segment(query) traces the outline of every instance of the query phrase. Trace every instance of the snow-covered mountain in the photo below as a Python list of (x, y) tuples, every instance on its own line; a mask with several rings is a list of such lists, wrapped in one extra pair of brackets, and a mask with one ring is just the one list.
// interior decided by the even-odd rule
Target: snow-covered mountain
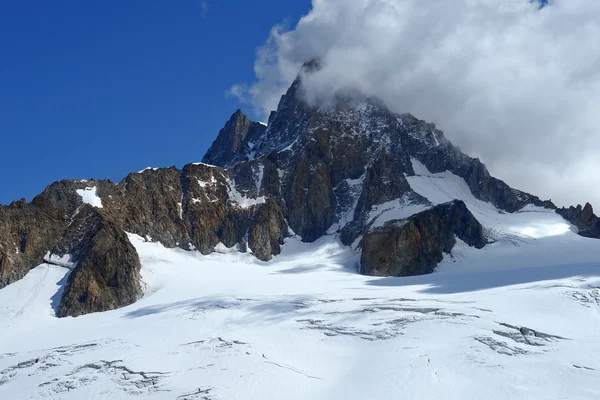
[(0, 344), (0, 398), (150, 398), (163, 399), (311, 399), (466, 398), (589, 399), (599, 397), (600, 341), (595, 333), (600, 327), (600, 221), (590, 205), (559, 210), (550, 202), (512, 188), (491, 176), (483, 164), (455, 148), (436, 127), (407, 114), (395, 114), (377, 99), (341, 92), (332, 100), (314, 106), (303, 101), (302, 76), (319, 65), (308, 64), (265, 124), (252, 122), (239, 109), (225, 125), (201, 163), (139, 171), (119, 182), (84, 180), (55, 182), (29, 204), (23, 200), (0, 208), (0, 325), (5, 333)]

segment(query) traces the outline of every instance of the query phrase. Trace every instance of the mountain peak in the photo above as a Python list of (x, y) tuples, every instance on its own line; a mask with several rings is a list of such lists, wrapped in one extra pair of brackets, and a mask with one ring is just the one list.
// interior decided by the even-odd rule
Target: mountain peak
[(265, 125), (261, 123), (251, 121), (239, 108), (230, 118), (222, 129), (202, 160), (202, 162), (209, 164), (223, 166), (231, 166), (238, 162), (250, 159), (250, 153), (253, 146), (253, 142), (262, 136), (266, 129)]
[(304, 63), (301, 68), (301, 73), (310, 73), (315, 72), (321, 69), (323, 66), (322, 60), (319, 58), (314, 58)]
[[(484, 246), (487, 241), (514, 240), (502, 233), (503, 226), (494, 222), (527, 206), (555, 208), (553, 204), (512, 188), (492, 176), (480, 161), (461, 152), (435, 126), (410, 115), (393, 113), (379, 100), (348, 91), (335, 94), (330, 105), (312, 106), (301, 97), (302, 76), (298, 77), (269, 119), (268, 126), (252, 121), (239, 109), (233, 113), (200, 163), (187, 165), (181, 170), (174, 168), (151, 169), (132, 174), (117, 184), (107, 181), (62, 181), (51, 185), (30, 203), (19, 202), (0, 209), (0, 287), (20, 279), (32, 268), (47, 259), (53, 262), (72, 255), (74, 268), (63, 296), (60, 315), (76, 315), (128, 305), (141, 295), (139, 260), (125, 231), (165, 245), (209, 254), (219, 247), (236, 248), (243, 252), (250, 249), (255, 257), (266, 262), (279, 253), (286, 237), (295, 234), (306, 242), (313, 242), (329, 234), (338, 236), (342, 243), (365, 255), (362, 272), (410, 275), (428, 273), (455, 244), (455, 235), (469, 245)], [(593, 214), (592, 205), (560, 211), (580, 229), (581, 236), (600, 237), (600, 220)], [(425, 247), (420, 237), (434, 238)], [(87, 291), (91, 284), (98, 288), (91, 296)], [(306, 68), (319, 68), (319, 63), (313, 61)], [(115, 274), (116, 265), (125, 274)], [(106, 248), (115, 250), (107, 255)]]

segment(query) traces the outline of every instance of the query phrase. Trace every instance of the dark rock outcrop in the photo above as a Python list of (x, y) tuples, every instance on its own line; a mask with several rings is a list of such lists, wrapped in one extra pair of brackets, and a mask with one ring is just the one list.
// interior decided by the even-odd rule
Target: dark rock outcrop
[(55, 244), (61, 236), (67, 221), (64, 215), (51, 203), (46, 201), (42, 198), (37, 198), (33, 203), (27, 203), (22, 200), (5, 207), (0, 207), (0, 288), (19, 280), (32, 268), (40, 264), (46, 254)]
[(112, 310), (136, 302), (142, 295), (142, 289), (140, 285), (140, 262), (137, 252), (120, 226), (89, 205), (84, 205), (74, 218), (63, 238), (53, 253), (59, 255), (70, 254), (76, 265), (70, 275), (61, 300), (57, 315), (61, 317), (68, 316), (77, 316), (93, 312)]
[(52, 250), (64, 234), (71, 220), (83, 203), (81, 196), (77, 194), (77, 190), (82, 190), (91, 185), (97, 188), (100, 193), (106, 188), (114, 186), (110, 181), (99, 181), (63, 180), (50, 185), (28, 204), (24, 199), (12, 203), (8, 206), (0, 206), (0, 288), (20, 279), (32, 268), (43, 262), (47, 253)]
[(594, 214), (593, 207), (589, 202), (583, 208), (580, 204), (576, 207), (564, 208), (557, 210), (557, 213), (577, 227), (579, 235), (584, 237), (600, 239), (600, 218)]
[(256, 212), (252, 226), (248, 235), (248, 245), (252, 250), (254, 255), (261, 260), (270, 260), (272, 256), (280, 253), (280, 247), (284, 242), (284, 238), (288, 236), (288, 228), (281, 205), (275, 199), (268, 199), (266, 203), (259, 206)]
[(169, 247), (175, 247), (182, 243), (187, 244), (189, 239), (181, 213), (182, 195), (183, 191), (182, 186), (181, 171), (173, 166), (169, 168), (149, 169), (142, 172), (130, 174), (118, 184), (105, 191), (105, 195), (99, 192), (104, 206), (101, 210), (112, 217), (125, 231), (158, 241)]
[[(20, 279), (32, 268), (42, 263), (69, 256), (74, 267), (70, 276), (57, 312), (58, 316), (77, 316), (92, 312), (109, 310), (131, 304), (141, 296), (139, 258), (126, 233), (133, 233), (153, 241), (158, 241), (167, 247), (179, 247), (187, 250), (196, 249), (205, 254), (211, 253), (219, 243), (245, 251), (249, 248), (257, 258), (267, 261), (280, 252), (280, 246), (289, 233), (277, 166), (274, 160), (264, 157), (260, 160), (248, 161), (228, 170), (204, 164), (189, 164), (182, 170), (175, 168), (149, 169), (129, 175), (118, 184), (107, 181), (62, 181), (51, 185), (30, 203), (23, 200), (0, 208), (0, 288)], [(97, 197), (95, 206), (84, 203), (84, 194)]]
[(240, 162), (249, 160), (255, 142), (263, 135), (266, 130), (266, 126), (258, 122), (251, 121), (241, 110), (237, 110), (219, 133), (217, 137), (201, 161), (208, 164), (230, 167)]
[[(411, 203), (429, 203), (411, 189), (404, 176), (414, 176), (413, 161), (421, 162), (431, 173), (449, 171), (463, 178), (476, 198), (491, 203), (501, 210), (515, 212), (529, 204), (555, 209), (552, 203), (512, 188), (503, 182), (491, 176), (485, 166), (477, 159), (469, 157), (453, 146), (435, 126), (407, 114), (394, 114), (378, 99), (365, 97), (352, 93), (339, 93), (333, 101), (318, 105), (310, 104), (303, 99), (302, 77), (319, 68), (318, 61), (304, 65), (303, 71), (280, 101), (277, 111), (271, 114), (266, 132), (252, 140), (252, 154), (258, 161), (266, 157), (274, 160), (281, 174), (279, 183), (284, 207), (283, 211), (291, 229), (306, 241), (314, 241), (330, 230), (340, 232), (344, 244), (350, 244), (369, 230), (369, 214), (373, 207), (404, 196)], [(209, 150), (210, 157), (204, 159), (222, 167), (240, 166), (239, 155), (220, 152), (220, 143)]]
[(288, 218), (291, 228), (306, 241), (312, 242), (324, 235), (329, 227), (333, 224), (335, 217), (335, 203), (332, 184), (331, 171), (325, 161), (327, 157), (327, 140), (317, 140), (307, 144), (296, 161), (288, 182), (289, 186), (285, 189)]
[(361, 265), (363, 274), (377, 276), (404, 276), (419, 275), (431, 273), (442, 259), (444, 253), (450, 253), (456, 242), (456, 236), (471, 246), (478, 248), (485, 246), (486, 242), (481, 225), (470, 212), (463, 201), (455, 201), (448, 203), (442, 204), (417, 214), (405, 220), (390, 221), (380, 228), (366, 234), (362, 241)]

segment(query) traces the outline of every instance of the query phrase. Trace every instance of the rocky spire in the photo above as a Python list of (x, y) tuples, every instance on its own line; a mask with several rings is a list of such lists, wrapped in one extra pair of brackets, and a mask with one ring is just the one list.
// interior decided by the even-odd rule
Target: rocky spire
[(242, 111), (238, 109), (221, 130), (213, 143), (203, 158), (202, 162), (213, 165), (225, 167), (230, 167), (241, 161), (246, 161), (251, 158), (251, 154), (254, 143), (263, 135), (266, 130), (266, 126), (258, 122), (251, 121)]
[(592, 205), (588, 202), (583, 208), (581, 205), (574, 207), (564, 208), (557, 210), (558, 213), (578, 228), (579, 235), (586, 237), (600, 239), (600, 218), (594, 214)]

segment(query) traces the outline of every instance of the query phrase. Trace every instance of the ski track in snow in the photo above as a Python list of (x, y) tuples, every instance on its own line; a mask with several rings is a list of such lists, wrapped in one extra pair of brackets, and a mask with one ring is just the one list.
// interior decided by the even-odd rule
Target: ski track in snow
[(448, 173), (432, 174), (416, 164), (417, 176), (407, 178), (413, 189), (436, 204), (460, 197), (496, 241), (479, 251), (460, 242), (433, 275), (405, 278), (376, 278), (356, 275), (357, 254), (329, 235), (310, 245), (290, 237), (278, 257), (266, 264), (247, 254), (225, 251), (207, 256), (169, 248), (129, 235), (141, 258), (146, 295), (138, 302), (122, 309), (75, 318), (57, 319), (53, 314), (70, 269), (42, 263), (23, 279), (0, 290), (0, 399), (182, 399), (186, 400), (287, 399), (381, 399), (404, 398), (435, 399), (600, 399), (600, 241), (580, 237), (554, 212), (532, 207), (510, 215), (473, 198), (461, 179)]

